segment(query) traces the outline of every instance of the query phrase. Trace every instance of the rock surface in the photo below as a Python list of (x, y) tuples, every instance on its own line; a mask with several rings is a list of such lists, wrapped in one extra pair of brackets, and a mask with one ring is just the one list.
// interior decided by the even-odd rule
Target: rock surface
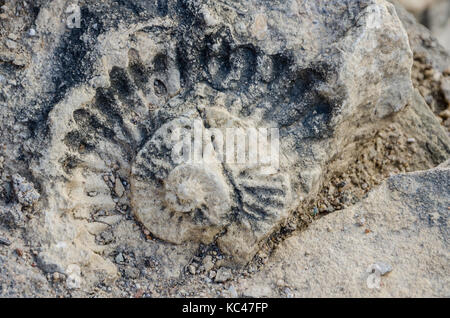
[[(449, 284), (450, 270), (448, 266), (450, 259), (449, 247), (450, 169), (448, 162), (441, 167), (431, 170), (391, 177), (378, 188), (371, 192), (364, 201), (340, 212), (324, 216), (299, 235), (291, 237), (279, 246), (273, 258), (262, 271), (250, 279), (242, 281), (237, 291), (246, 294), (256, 290), (268, 291), (262, 295), (268, 297), (278, 295), (276, 283), (280, 280), (298, 297), (448, 297), (450, 293)], [(379, 277), (367, 269), (374, 266), (380, 268)], [(361, 227), (357, 221), (362, 216), (367, 222)]]
[[(0, 10), (0, 134), (0, 238), (11, 244), (0, 244), (2, 297), (40, 295), (122, 297), (271, 295), (288, 297), (299, 294), (288, 282), (276, 282), (278, 290), (257, 281), (276, 246), (326, 213), (349, 208), (389, 175), (433, 167), (449, 158), (450, 140), (434, 115), (446, 110), (443, 101), (448, 55), (411, 16), (383, 0), (295, 1), (137, 1), (80, 0), (80, 27), (69, 17), (77, 8), (68, 10), (69, 0), (10, 1)], [(280, 157), (274, 162), (225, 162), (219, 136), (231, 128), (249, 130), (256, 128), (280, 129), (268, 139), (280, 148)], [(202, 145), (211, 151), (199, 161), (183, 162), (173, 132), (181, 130), (186, 138), (181, 145), (194, 142), (198, 126), (205, 139)], [(372, 271), (383, 273), (391, 265), (395, 274), (398, 263), (382, 257)], [(242, 285), (250, 275), (254, 289)], [(267, 146), (265, 139), (253, 145)], [(243, 152), (250, 157), (250, 144)], [(357, 221), (366, 224), (366, 217)]]

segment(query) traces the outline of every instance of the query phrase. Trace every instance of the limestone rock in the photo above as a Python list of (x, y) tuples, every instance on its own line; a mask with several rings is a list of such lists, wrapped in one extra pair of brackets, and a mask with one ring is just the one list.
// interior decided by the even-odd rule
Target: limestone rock
[(443, 46), (450, 52), (450, 1), (446, 0), (442, 0), (440, 1), (435, 1), (428, 9), (425, 14), (424, 20), (426, 21), (425, 24), (432, 32)]
[(230, 269), (222, 267), (218, 270), (216, 275), (215, 278), (215, 282), (219, 283), (223, 283), (231, 279), (232, 277), (232, 273)]
[[(237, 290), (245, 294), (247, 290), (269, 290), (262, 296), (273, 296), (274, 291), (269, 289), (281, 278), (295, 290), (295, 297), (306, 297), (311, 294), (320, 297), (444, 297), (449, 294), (449, 269), (447, 265), (450, 259), (449, 246), (450, 169), (448, 162), (433, 170), (393, 176), (386, 181), (378, 188), (372, 191), (364, 201), (345, 210), (325, 216), (301, 233), (288, 239), (278, 248), (274, 259), (269, 262), (264, 270), (253, 278), (243, 281)], [(356, 213), (365, 217), (367, 221), (365, 228), (356, 225), (353, 218)], [(379, 278), (377, 272), (366, 271), (370, 268), (378, 268)], [(364, 229), (370, 229), (368, 234)]]
[(428, 29), (423, 25), (419, 23), (413, 15), (408, 12), (395, 0), (389, 0), (394, 3), (396, 11), (408, 35), (409, 40), (415, 59), (431, 67), (437, 72), (444, 72), (449, 67), (450, 61), (450, 57), (449, 53), (439, 42), (429, 29)]
[[(120, 222), (105, 224), (92, 219), (99, 211), (134, 215), (152, 236), (169, 243), (184, 244), (186, 254), (200, 244), (216, 243), (232, 264), (243, 265), (252, 259), (259, 247), (296, 209), (301, 200), (313, 197), (320, 187), (324, 165), (351, 141), (350, 132), (372, 128), (407, 105), (413, 93), (411, 78), (412, 55), (407, 36), (392, 5), (383, 0), (338, 0), (267, 1), (243, 0), (228, 4), (217, 1), (168, 1), (159, 5), (143, 0), (134, 1), (132, 7), (111, 0), (85, 2), (81, 9), (83, 17), (80, 29), (63, 22), (67, 15), (66, 1), (41, 2), (38, 16), (25, 29), (35, 28), (37, 36), (24, 38), (34, 57), (20, 70), (20, 85), (9, 84), (1, 89), (12, 110), (8, 113), (20, 134), (5, 133), (10, 140), (9, 159), (13, 163), (23, 152), (29, 162), (20, 168), (29, 171), (41, 188), (44, 199), (38, 201), (42, 214), (31, 222), (29, 235), (40, 249), (38, 260), (43, 269), (65, 271), (70, 264), (79, 264), (83, 278), (98, 277), (98, 271), (114, 279), (117, 275), (114, 260), (107, 257), (108, 247), (96, 243), (109, 226), (120, 226)], [(217, 137), (230, 129), (254, 132), (264, 128), (269, 132), (267, 137), (243, 147), (245, 158), (249, 157), (253, 146), (273, 149), (274, 161), (243, 162), (224, 160), (224, 150)], [(186, 144), (195, 144), (199, 128), (202, 147), (210, 151), (199, 160), (185, 162), (177, 156)], [(124, 195), (119, 181), (104, 182), (103, 176), (112, 174), (130, 183), (130, 194)], [(181, 145), (172, 139), (174, 130), (187, 137)], [(48, 30), (41, 40), (41, 30)]]

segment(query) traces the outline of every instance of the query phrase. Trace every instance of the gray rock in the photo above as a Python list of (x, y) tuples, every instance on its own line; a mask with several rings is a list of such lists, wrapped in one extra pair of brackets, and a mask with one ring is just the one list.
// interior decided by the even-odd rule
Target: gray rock
[[(0, 55), (3, 67), (21, 60), (20, 66), (0, 70), (6, 84), (0, 88), (0, 114), (4, 120), (1, 129), (6, 171), (20, 171), (42, 191), (38, 200), (24, 192), (21, 200), (42, 210), (27, 222), (26, 239), (41, 251), (37, 258), (39, 267), (46, 271), (66, 271), (70, 264), (80, 266), (73, 277), (75, 288), (80, 276), (86, 286), (95, 286), (99, 280), (113, 281), (117, 276), (114, 254), (118, 246), (127, 246), (127, 266), (145, 268), (143, 259), (155, 258), (146, 274), (154, 281), (179, 279), (201, 244), (216, 244), (227, 261), (226, 266), (245, 265), (262, 245), (297, 208), (300, 201), (315, 198), (326, 175), (327, 163), (352, 145), (357, 136), (367, 136), (390, 122), (397, 112), (423, 106), (422, 101), (401, 111), (411, 100), (411, 52), (406, 34), (392, 6), (381, 0), (224, 1), (197, 0), (154, 2), (135, 0), (132, 5), (103, 0), (83, 2), (83, 12), (87, 12), (80, 29), (69, 30), (61, 19), (66, 14), (64, 1), (38, 1), (39, 15), (16, 23), (22, 29), (46, 30), (45, 37), (18, 40), (19, 49), (15, 54), (6, 48)], [(178, 145), (172, 138), (170, 131), (179, 127), (186, 134), (194, 132), (194, 119), (199, 121), (201, 128), (225, 132), (229, 128), (278, 128), (280, 153), (279, 165), (222, 162), (218, 138), (206, 139), (204, 145), (213, 150), (211, 162), (179, 162), (172, 157)], [(414, 144), (441, 161), (448, 155), (446, 140), (429, 117), (416, 115), (428, 121), (413, 121), (409, 127), (426, 134)], [(120, 216), (121, 222), (92, 222), (92, 216), (101, 209), (111, 216), (122, 205), (129, 207)], [(112, 192), (123, 193), (113, 175), (119, 175), (130, 182), (127, 195), (116, 198)], [(98, 239), (106, 231), (113, 233), (114, 242), (106, 235), (107, 245), (99, 245)], [(261, 295), (273, 287), (269, 287), (239, 294)], [(366, 261), (385, 260), (398, 267), (389, 257), (380, 256)], [(415, 45), (421, 41), (418, 35), (410, 41)], [(423, 51), (435, 52), (437, 48), (426, 48), (423, 43)], [(440, 222), (441, 216), (433, 216), (431, 222)], [(348, 232), (352, 231), (354, 224), (347, 224)]]
[(189, 272), (191, 275), (195, 275), (196, 271), (196, 267), (193, 265), (189, 265), (188, 268)]
[(11, 242), (6, 238), (0, 237), (0, 245), (4, 245), (8, 246), (11, 245)]
[(413, 15), (406, 11), (404, 7), (398, 4), (397, 0), (390, 0), (395, 6), (396, 11), (408, 35), (409, 41), (414, 54), (418, 58), (422, 58), (426, 63), (430, 65), (438, 71), (442, 73), (448, 66), (450, 62), (450, 56), (448, 51), (444, 48), (427, 28), (418, 22), (416, 18)]
[(116, 263), (118, 263), (119, 264), (124, 262), (124, 258), (122, 254), (123, 253), (120, 253), (116, 255), (115, 259)]
[(206, 272), (209, 272), (214, 266), (214, 262), (212, 261), (212, 257), (209, 255), (207, 255), (204, 259), (202, 263), (203, 266)]
[[(450, 293), (449, 286), (449, 237), (450, 176), (449, 161), (439, 167), (431, 170), (393, 176), (368, 194), (366, 199), (352, 207), (323, 217), (303, 232), (288, 239), (279, 246), (274, 256), (262, 271), (251, 278), (242, 280), (237, 288), (245, 294), (255, 290), (266, 290), (262, 296), (271, 297), (278, 296), (271, 287), (281, 278), (295, 291), (297, 297), (307, 297), (313, 295), (317, 297), (444, 297)], [(370, 233), (366, 233), (354, 224), (354, 214), (362, 210), (366, 211), (365, 215), (370, 225)], [(369, 276), (378, 273), (367, 272), (368, 268), (378, 270), (380, 281), (378, 288), (372, 288), (368, 283)], [(340, 228), (347, 226), (349, 231), (326, 231), (329, 226)]]
[(393, 268), (390, 264), (382, 262), (377, 262), (374, 264), (379, 271), (382, 276), (383, 276), (389, 273), (393, 270)]
[(222, 267), (220, 268), (219, 268), (216, 274), (214, 281), (217, 283), (223, 283), (231, 279), (232, 278), (232, 274), (231, 269), (223, 267)]
[(431, 30), (433, 34), (446, 49), (450, 52), (450, 1), (446, 0), (399, 0), (400, 3), (409, 11), (414, 14), (417, 19), (429, 29)]
[(25, 206), (33, 206), (35, 202), (39, 200), (40, 196), (38, 192), (31, 183), (21, 176), (17, 174), (12, 176), (14, 192), (19, 203)]
[(11, 227), (12, 228), (21, 228), (25, 227), (26, 223), (26, 219), (23, 212), (22, 211), (22, 205), (20, 204), (14, 204), (3, 207), (2, 212), (0, 215), (0, 220)]
[(430, 29), (442, 45), (450, 52), (450, 1), (446, 0), (442, 0), (440, 1), (436, 1), (426, 10), (424, 18), (425, 25)]
[(44, 251), (39, 253), (36, 258), (38, 267), (45, 273), (52, 273), (57, 272), (64, 273), (65, 269), (60, 265), (60, 262), (58, 262), (58, 257), (59, 255), (52, 254), (48, 251)]
[(450, 77), (446, 77), (441, 80), (441, 91), (443, 94), (445, 99), (449, 106), (450, 106)]
[[(181, 245), (184, 254), (190, 253), (201, 244), (217, 243), (222, 253), (230, 257), (230, 266), (243, 266), (251, 260), (261, 245), (296, 209), (301, 199), (308, 200), (318, 193), (328, 162), (350, 143), (354, 133), (371, 129), (405, 107), (412, 97), (411, 73), (412, 57), (407, 36), (392, 5), (382, 0), (341, 1), (303, 0), (299, 2), (242, 0), (234, 2), (189, 0), (182, 5), (174, 0), (156, 6), (147, 1), (137, 0), (132, 11), (106, 0), (84, 3), (85, 10), (96, 13), (77, 30), (70, 31), (60, 19), (65, 13), (64, 5), (58, 2), (42, 4), (37, 19), (28, 25), (38, 30), (47, 30), (44, 48), (34, 45), (29, 64), (15, 79), (21, 88), (4, 92), (8, 97), (6, 118), (16, 118), (24, 136), (4, 130), (14, 158), (25, 156), (21, 169), (28, 171), (42, 187), (44, 200), (39, 200), (43, 215), (33, 222), (29, 236), (58, 267), (63, 269), (72, 264), (82, 264), (83, 278), (95, 280), (99, 272), (112, 279), (117, 278), (117, 268), (109, 258), (100, 256), (108, 246), (98, 246), (96, 237), (106, 230), (105, 224), (90, 221), (91, 215), (99, 210), (114, 211), (118, 204), (127, 204), (132, 215), (155, 237), (165, 242)], [(203, 146), (211, 151), (204, 162), (178, 162), (178, 144), (172, 137), (177, 128), (186, 135), (195, 133), (195, 119), (201, 128), (226, 135), (227, 129), (274, 129), (278, 132), (269, 139), (279, 155), (273, 162), (236, 162), (221, 160), (220, 138), (205, 138)], [(114, 192), (121, 198), (113, 198), (103, 177), (112, 171), (130, 181), (129, 196), (124, 195), (119, 182), (115, 182)], [(187, 265), (175, 262), (194, 256), (184, 255), (167, 262), (178, 271)], [(268, 141), (260, 137), (259, 147), (268, 146)], [(250, 147), (243, 147), (247, 159)], [(128, 240), (135, 236), (122, 234)], [(123, 232), (135, 230), (131, 226)]]
[(236, 298), (238, 297), (238, 294), (234, 286), (232, 285), (231, 284), (228, 290), (231, 296), (231, 297)]
[(118, 197), (122, 197), (124, 194), (125, 193), (125, 189), (120, 179), (121, 178), (116, 178), (115, 183), (115, 189), (114, 187), (115, 192)]

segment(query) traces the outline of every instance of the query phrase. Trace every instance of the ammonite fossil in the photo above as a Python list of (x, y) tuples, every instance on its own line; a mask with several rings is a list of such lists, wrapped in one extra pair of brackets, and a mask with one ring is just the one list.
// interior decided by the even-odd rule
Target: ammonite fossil
[[(276, 223), (285, 214), (290, 193), (289, 179), (283, 174), (276, 171), (269, 174), (261, 170), (262, 166), (248, 163), (231, 162), (225, 158), (217, 140), (208, 135), (204, 125), (200, 123), (202, 149), (210, 149), (207, 159), (204, 151), (201, 158), (183, 157), (181, 150), (194, 151), (195, 139), (194, 122), (186, 117), (178, 117), (162, 126), (144, 146), (138, 154), (132, 169), (132, 203), (134, 211), (139, 220), (156, 236), (169, 242), (180, 243), (187, 241), (212, 242), (215, 236), (238, 218), (244, 217), (251, 221), (256, 230), (263, 227), (259, 223)], [(225, 130), (246, 127), (245, 123), (227, 113), (226, 111), (206, 111), (205, 120), (208, 126), (226, 134)], [(174, 138), (175, 133), (183, 138)], [(243, 151), (248, 153), (248, 148)]]

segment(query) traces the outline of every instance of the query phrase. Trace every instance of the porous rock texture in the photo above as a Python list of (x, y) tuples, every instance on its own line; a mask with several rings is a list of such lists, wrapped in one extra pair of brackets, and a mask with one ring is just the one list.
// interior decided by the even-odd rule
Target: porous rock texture
[[(218, 275), (217, 282), (223, 283), (236, 278), (230, 273), (257, 264), (272, 242), (312, 221), (308, 209), (327, 182), (337, 159), (344, 166), (354, 158), (356, 144), (383, 130), (397, 129), (416, 141), (403, 144), (399, 155), (386, 145), (384, 166), (395, 167), (394, 172), (403, 172), (408, 166), (397, 163), (406, 152), (414, 170), (430, 168), (446, 160), (450, 152), (448, 136), (414, 87), (411, 75), (413, 57), (408, 36), (393, 5), (383, 0), (214, 1), (77, 1), (81, 11), (81, 28), (68, 28), (68, 0), (10, 2), (1, 9), (0, 87), (2, 150), (2, 224), (12, 244), (5, 253), (9, 265), (11, 257), (44, 273), (46, 281), (32, 270), (23, 273), (31, 276), (33, 285), (52, 284), (22, 295), (129, 295), (134, 291), (138, 295), (217, 295), (216, 290), (204, 289), (194, 276), (204, 274), (207, 285)], [(279, 167), (219, 161), (220, 146), (212, 140), (204, 145), (213, 151), (208, 162), (179, 163), (172, 156), (177, 147), (170, 134), (177, 129), (186, 135), (193, 134), (197, 123), (201, 130), (236, 128), (279, 128)], [(21, 294), (2, 286), (2, 295), (16, 296)], [(189, 291), (178, 289), (191, 283)], [(22, 286), (5, 281), (8, 286)], [(381, 151), (377, 140), (375, 151)], [(21, 23), (13, 22), (14, 15)]]

